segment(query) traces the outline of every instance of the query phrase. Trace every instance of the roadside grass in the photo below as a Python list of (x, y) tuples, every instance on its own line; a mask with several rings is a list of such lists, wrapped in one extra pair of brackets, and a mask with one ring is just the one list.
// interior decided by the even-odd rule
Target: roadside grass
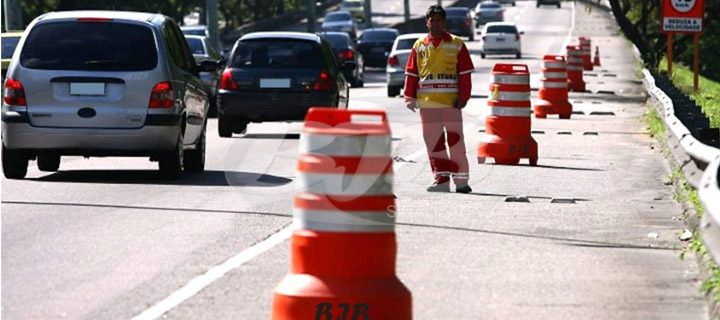
[[(707, 276), (703, 279), (699, 289), (705, 296), (711, 296), (718, 303), (720, 303), (720, 268), (713, 260), (707, 251), (701, 239), (699, 232), (695, 230), (692, 237), (687, 245), (680, 251), (680, 259), (683, 260), (690, 251), (705, 267), (703, 271)], [(686, 180), (684, 174), (680, 168), (676, 168), (670, 173), (666, 182), (675, 186), (675, 190), (674, 201), (681, 203), (689, 203), (695, 211), (697, 219), (701, 219), (705, 210), (699, 199), (698, 193)], [(648, 104), (644, 120), (647, 126), (647, 130), (651, 136), (655, 138), (662, 146), (662, 154), (667, 157), (672, 157), (668, 148), (665, 136), (666, 128), (663, 120), (657, 111), (652, 105)]]
[[(700, 105), (703, 111), (710, 120), (711, 127), (720, 128), (720, 82), (709, 79), (702, 76), (699, 77), (699, 89), (698, 93), (694, 93), (693, 72), (691, 68), (677, 64), (673, 64), (673, 82), (677, 87)], [(658, 70), (667, 71), (667, 60), (663, 59), (658, 67)]]

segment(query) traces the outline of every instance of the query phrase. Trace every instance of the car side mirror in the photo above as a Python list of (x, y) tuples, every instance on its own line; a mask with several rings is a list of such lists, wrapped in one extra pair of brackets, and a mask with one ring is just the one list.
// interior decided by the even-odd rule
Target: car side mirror
[(204, 60), (199, 65), (200, 72), (213, 72), (217, 71), (220, 67), (220, 61)]
[(358, 65), (354, 62), (344, 62), (341, 68), (342, 68), (343, 71), (350, 71), (354, 70), (357, 66)]
[(520, 35), (524, 35), (526, 33), (524, 31), (520, 31), (519, 33)]

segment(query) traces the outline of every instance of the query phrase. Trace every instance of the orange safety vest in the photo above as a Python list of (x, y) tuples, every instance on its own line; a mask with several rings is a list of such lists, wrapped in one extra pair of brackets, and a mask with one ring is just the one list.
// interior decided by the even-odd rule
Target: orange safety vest
[(418, 69), (418, 76), (419, 80), (417, 92), (417, 97), (418, 103), (421, 108), (434, 108), (453, 107), (456, 105), (459, 91), (457, 65), (459, 52), (464, 44), (459, 37), (451, 34), (452, 40), (449, 42), (443, 40), (437, 48), (429, 40), (426, 45), (423, 37), (418, 39), (413, 46), (416, 53)]

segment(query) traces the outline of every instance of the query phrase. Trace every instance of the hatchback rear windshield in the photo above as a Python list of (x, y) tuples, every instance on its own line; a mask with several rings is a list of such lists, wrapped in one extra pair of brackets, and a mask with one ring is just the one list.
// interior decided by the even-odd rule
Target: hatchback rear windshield
[(343, 2), (342, 5), (343, 7), (352, 8), (357, 8), (362, 7), (362, 3), (359, 1), (349, 1), (347, 2)]
[(2, 54), (1, 52), (2, 59), (11, 59), (15, 49), (20, 39), (20, 37), (3, 37), (1, 40), (2, 50)]
[(501, 7), (499, 4), (495, 3), (480, 3), (479, 5), (481, 9), (496, 9)]
[(137, 25), (120, 23), (58, 22), (41, 24), (35, 26), (31, 31), (22, 49), (20, 57), (20, 62), (24, 67), (33, 69), (54, 70), (116, 71), (144, 71), (154, 69), (157, 65), (158, 59), (155, 39), (152, 30), (147, 27)]
[(320, 35), (325, 38), (330, 44), (333, 49), (343, 49), (348, 47), (351, 46), (349, 37), (345, 34), (322, 34), (324, 35)]
[(193, 38), (186, 38), (186, 40), (189, 46), (192, 53), (193, 54), (205, 54), (205, 50), (201, 39)]
[(349, 13), (345, 12), (340, 12), (338, 13), (330, 13), (325, 16), (324, 21), (330, 22), (337, 21), (343, 21), (352, 20), (352, 16)]
[(504, 33), (515, 34), (518, 32), (517, 31), (516, 27), (512, 26), (488, 26), (487, 31), (487, 33)]
[(462, 10), (447, 10), (446, 13), (448, 17), (465, 17), (467, 14), (468, 10), (464, 9)]
[(257, 40), (241, 41), (237, 47), (232, 62), (232, 68), (259, 68), (280, 69), (323, 68), (322, 58), (323, 56), (318, 44), (310, 41), (279, 39), (274, 39), (270, 40)]
[(362, 34), (363, 41), (392, 41), (397, 37), (397, 33), (392, 31), (367, 31)]
[(402, 40), (398, 40), (398, 44), (397, 45), (396, 50), (408, 50), (412, 49), (413, 46), (417, 39), (400, 39)]

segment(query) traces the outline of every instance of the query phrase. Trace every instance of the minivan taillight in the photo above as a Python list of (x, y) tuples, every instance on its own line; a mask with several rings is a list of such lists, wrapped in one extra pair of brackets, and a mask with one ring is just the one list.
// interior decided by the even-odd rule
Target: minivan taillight
[(232, 69), (228, 68), (223, 71), (221, 79), (220, 88), (220, 89), (227, 90), (239, 90), (239, 87), (237, 83), (232, 77)]
[(26, 106), (26, 99), (24, 90), (23, 86), (20, 81), (11, 78), (6, 80), (4, 87), (4, 101), (6, 105), (11, 106)]
[(338, 58), (341, 60), (349, 60), (353, 59), (354, 54), (352, 50), (344, 50), (338, 53)]
[(393, 66), (398, 65), (399, 63), (399, 61), (397, 57), (395, 56), (391, 56), (388, 60), (388, 65)]
[(329, 75), (326, 71), (321, 71), (318, 81), (316, 82), (314, 86), (314, 90), (319, 91), (327, 91), (332, 89), (332, 82)]
[(519, 41), (520, 41), (520, 35), (518, 34), (516, 34), (516, 40)]
[(152, 90), (149, 104), (149, 108), (169, 108), (173, 106), (174, 102), (174, 93), (173, 88), (170, 82), (162, 82), (155, 85)]

